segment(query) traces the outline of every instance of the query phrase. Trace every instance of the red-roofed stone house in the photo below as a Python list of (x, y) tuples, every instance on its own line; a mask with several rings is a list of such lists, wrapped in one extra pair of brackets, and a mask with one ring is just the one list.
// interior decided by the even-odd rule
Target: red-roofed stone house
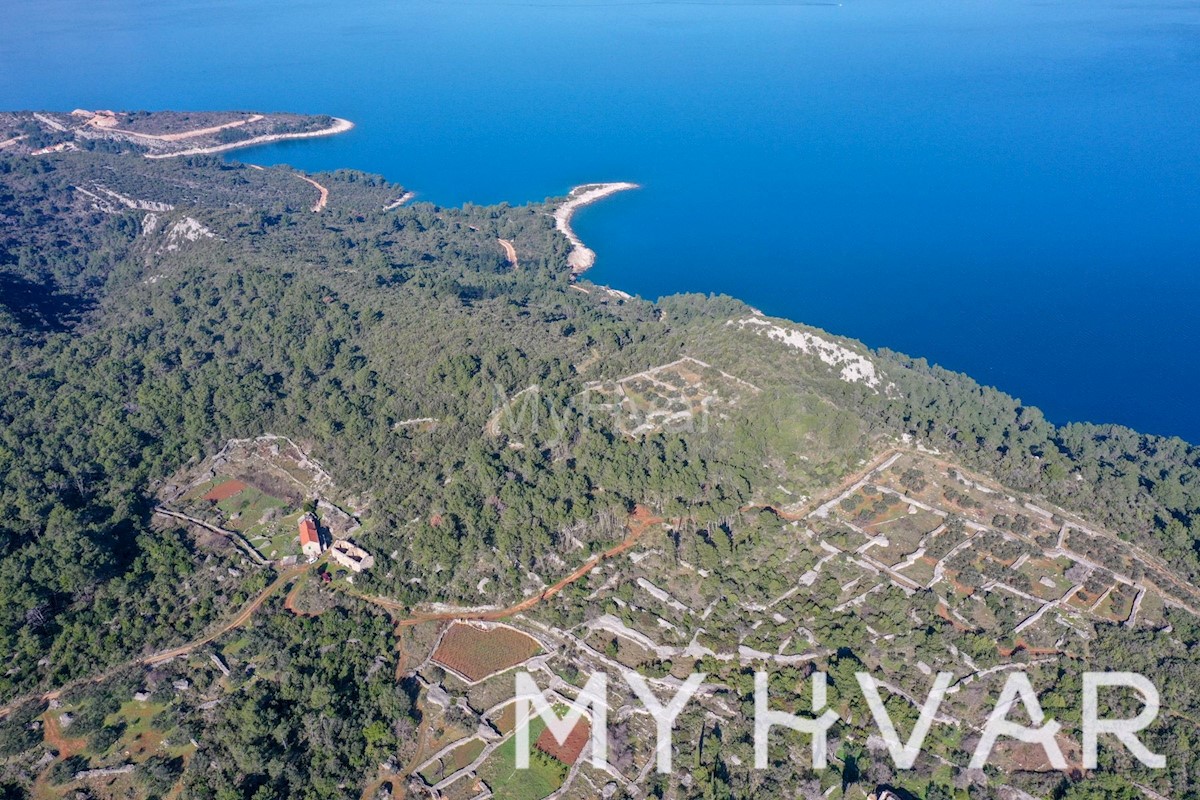
[(310, 514), (305, 514), (299, 521), (299, 536), (301, 548), (304, 555), (311, 559), (315, 559), (321, 554), (323, 547), (315, 518)]

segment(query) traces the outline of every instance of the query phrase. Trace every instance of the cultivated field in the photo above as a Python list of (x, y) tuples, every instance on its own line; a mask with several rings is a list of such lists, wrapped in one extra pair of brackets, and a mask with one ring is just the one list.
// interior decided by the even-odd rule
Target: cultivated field
[(587, 720), (581, 719), (574, 727), (565, 742), (561, 744), (556, 740), (549, 728), (545, 729), (537, 739), (535, 743), (536, 748), (544, 753), (569, 766), (574, 764), (579, 758), (589, 741), (591, 734), (591, 728)]
[(471, 764), (483, 751), (485, 747), (485, 742), (478, 738), (470, 738), (424, 769), (421, 773), (422, 778), (431, 786)]
[(443, 636), (432, 657), (436, 663), (457, 673), (473, 683), (522, 663), (537, 654), (541, 648), (537, 641), (525, 633), (506, 626), (483, 628), (474, 624), (453, 623)]
[[(530, 769), (518, 771), (515, 766), (516, 736), (509, 738), (497, 748), (479, 770), (479, 776), (491, 790), (495, 800), (541, 800), (557, 790), (563, 783), (568, 771), (565, 765), (534, 748), (530, 754)], [(530, 722), (530, 740), (539, 740), (546, 727), (539, 717)]]

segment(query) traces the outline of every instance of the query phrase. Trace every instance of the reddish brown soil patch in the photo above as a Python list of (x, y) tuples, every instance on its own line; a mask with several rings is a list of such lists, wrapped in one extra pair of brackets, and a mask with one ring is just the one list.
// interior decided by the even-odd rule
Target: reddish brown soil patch
[(45, 743), (59, 753), (59, 758), (64, 759), (82, 752), (87, 748), (87, 738), (67, 738), (64, 734), (58, 719), (59, 711), (52, 710), (43, 716), (43, 736)]
[(559, 745), (550, 729), (546, 728), (540, 735), (535, 744), (536, 748), (565, 764), (569, 766), (574, 764), (578, 759), (590, 738), (590, 723), (582, 718), (574, 727), (564, 743)]
[(514, 629), (502, 626), (487, 630), (463, 623), (455, 623), (450, 627), (433, 655), (433, 660), (474, 682), (522, 663), (538, 653), (541, 649), (537, 641), (528, 635)]
[(1091, 605), (1094, 604), (1100, 595), (1092, 595), (1082, 588), (1068, 601), (1068, 604), (1081, 609), (1090, 609)]
[(951, 615), (948, 608), (944, 604), (938, 603), (936, 612), (940, 618), (950, 623), (956, 630), (963, 631), (970, 631), (972, 629), (964, 625)]
[(163, 749), (163, 734), (155, 730), (150, 730), (137, 735), (131, 744), (130, 751), (131, 755), (136, 756), (147, 756), (161, 752)]
[(957, 579), (957, 575), (947, 574), (956, 593), (968, 597), (974, 594), (975, 590), (974, 588), (961, 583)]
[(298, 595), (303, 590), (305, 583), (305, 578), (299, 578), (285, 596), (283, 603), (285, 609), (296, 616), (312, 618), (318, 616), (322, 612), (302, 609), (297, 604)]
[(230, 498), (238, 494), (248, 488), (248, 484), (239, 480), (230, 480), (220, 484), (212, 489), (202, 499), (214, 502), (220, 502)]
[(510, 733), (515, 729), (516, 723), (516, 712), (515, 703), (508, 703), (491, 721), (494, 726), (501, 734), (506, 735)]

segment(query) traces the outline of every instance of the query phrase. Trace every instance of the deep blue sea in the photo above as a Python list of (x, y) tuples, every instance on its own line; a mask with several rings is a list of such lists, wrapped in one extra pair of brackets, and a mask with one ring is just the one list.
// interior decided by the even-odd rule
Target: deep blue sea
[(0, 107), (290, 110), (343, 116), (358, 123), (349, 135), (241, 152), (238, 157), (261, 163), (287, 162), (308, 170), (352, 167), (385, 174), (438, 204), (540, 200), (584, 181), (631, 180), (645, 187), (582, 211), (575, 228), (599, 254), (591, 279), (650, 297), (681, 291), (729, 292), (761, 309), (962, 370), (1042, 408), (1051, 420), (1113, 422), (1200, 442), (1200, 3), (1182, 0), (850, 0), (842, 2), (539, 2), (243, 0), (17, 0), (4, 3), (0, 28)]

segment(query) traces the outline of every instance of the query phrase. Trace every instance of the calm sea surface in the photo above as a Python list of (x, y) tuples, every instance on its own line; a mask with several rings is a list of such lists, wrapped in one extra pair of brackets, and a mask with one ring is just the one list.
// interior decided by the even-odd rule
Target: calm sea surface
[(347, 166), (384, 174), (438, 204), (539, 200), (586, 181), (632, 180), (645, 187), (581, 212), (575, 227), (600, 256), (590, 278), (650, 297), (681, 291), (729, 292), (764, 310), (963, 370), (1043, 408), (1052, 420), (1110, 422), (1200, 440), (1200, 3), (1144, 0), (846, 0), (842, 3), (532, 2), (241, 0), (142, 1), (20, 0), (4, 4), (0, 38), (0, 108), (284, 109), (348, 117), (359, 127), (343, 136), (242, 152), (241, 159), (320, 170)]

